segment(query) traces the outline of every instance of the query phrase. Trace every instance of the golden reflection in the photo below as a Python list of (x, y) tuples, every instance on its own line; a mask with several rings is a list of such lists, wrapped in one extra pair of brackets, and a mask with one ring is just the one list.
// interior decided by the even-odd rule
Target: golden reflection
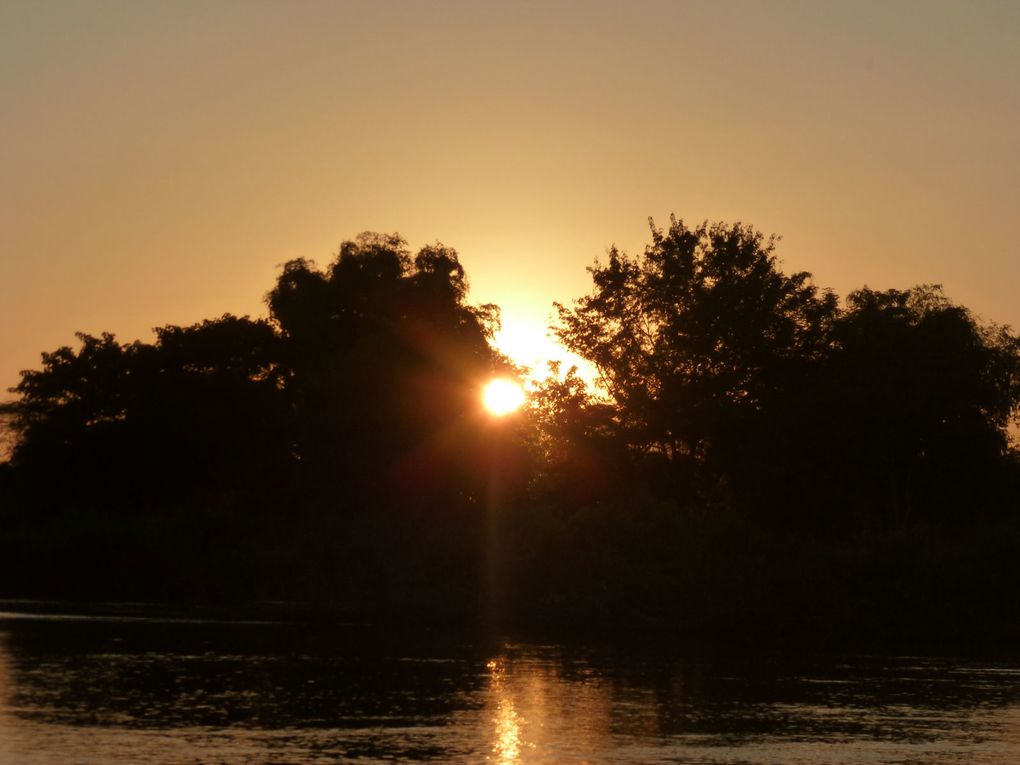
[(491, 686), (496, 702), (496, 708), (494, 718), (495, 731), (493, 749), (496, 761), (504, 765), (513, 765), (521, 762), (521, 750), (523, 745), (522, 732), (523, 718), (518, 714), (512, 694), (506, 683), (506, 669), (502, 662), (491, 660), (486, 665), (490, 672)]

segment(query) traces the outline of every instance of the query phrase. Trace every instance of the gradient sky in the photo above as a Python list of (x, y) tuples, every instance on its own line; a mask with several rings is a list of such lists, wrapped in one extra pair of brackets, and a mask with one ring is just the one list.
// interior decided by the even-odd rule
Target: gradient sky
[(514, 336), (538, 348), (552, 300), (569, 301), (588, 290), (586, 267), (612, 243), (636, 252), (647, 242), (647, 217), (740, 220), (784, 236), (779, 252), (787, 270), (807, 270), (842, 294), (864, 284), (881, 289), (934, 281), (985, 318), (1020, 326), (1020, 3), (866, 2), (395, 3), (391, 2), (0, 2), (0, 389), (16, 383), (18, 370), (39, 365), (39, 352), (74, 342), (73, 331), (114, 331), (121, 340), (150, 339), (151, 326), (185, 324), (226, 313), (263, 315), (262, 299), (285, 260), (302, 256), (328, 263), (339, 242), (364, 230), (400, 231), (414, 248), (437, 239), (459, 250), (472, 284), (471, 300), (503, 306), (509, 351)]

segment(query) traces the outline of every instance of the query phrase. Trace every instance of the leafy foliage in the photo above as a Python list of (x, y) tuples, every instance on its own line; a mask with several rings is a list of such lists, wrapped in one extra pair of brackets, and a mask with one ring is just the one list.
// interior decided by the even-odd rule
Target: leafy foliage
[(82, 502), (98, 501), (108, 506), (141, 499), (182, 497), (249, 485), (266, 467), (287, 460), (286, 409), (277, 379), (276, 339), (268, 323), (229, 316), (188, 327), (157, 328), (157, 343), (120, 345), (111, 333), (96, 337), (79, 333), (80, 349), (65, 347), (43, 355), (43, 368), (23, 373), (21, 383), (12, 390), (21, 398), (5, 406), (19, 435), (12, 462), (37, 478), (55, 472), (63, 477), (59, 483), (41, 482), (39, 487)]
[(1020, 340), (1007, 328), (982, 323), (935, 286), (851, 292), (842, 305), (806, 273), (785, 274), (775, 256), (777, 241), (741, 224), (687, 225), (673, 217), (638, 257), (613, 249), (590, 269), (593, 291), (559, 312), (561, 341), (597, 366), (603, 389), (592, 392), (576, 371), (558, 367), (532, 390), (527, 411), (497, 422), (482, 415), (477, 397), (486, 378), (515, 368), (491, 346), (499, 309), (467, 303), (468, 280), (455, 250), (436, 243), (413, 253), (398, 235), (363, 234), (342, 244), (334, 260), (322, 269), (306, 259), (287, 262), (267, 297), (268, 320), (227, 315), (190, 326), (156, 328), (153, 342), (119, 343), (113, 335), (78, 335), (79, 345), (43, 354), (41, 368), (25, 372), (0, 414), (12, 439), (11, 460), (0, 467), (0, 582), (14, 594), (148, 598), (312, 598), (365, 618), (488, 619), (499, 611), (520, 623), (640, 624), (726, 630), (730, 624), (817, 619), (843, 626), (867, 608), (875, 624), (938, 622), (946, 591), (968, 608), (979, 594), (1005, 614), (1020, 581), (1017, 557), (1020, 457), (1008, 437), (1020, 414)]
[(988, 504), (987, 492), (996, 492), (1008, 451), (1008, 425), (1016, 418), (1020, 401), (1020, 356), (1016, 339), (1006, 328), (980, 325), (967, 309), (949, 302), (939, 286), (920, 286), (907, 290), (875, 291), (865, 288), (850, 294), (846, 307), (833, 327), (830, 358), (819, 381), (817, 406), (826, 412), (829, 423), (830, 460), (844, 468), (828, 471), (829, 488), (872, 508), (872, 514), (905, 523), (916, 521), (919, 514), (961, 513)]
[(613, 404), (610, 427), (616, 439), (650, 466), (660, 462), (658, 485), (682, 502), (722, 503), (765, 521), (800, 530), (844, 533), (863, 524), (905, 524), (917, 521), (921, 506), (929, 517), (956, 511), (975, 496), (975, 479), (984, 492), (1000, 485), (1010, 420), (1018, 414), (1018, 341), (1006, 328), (979, 325), (965, 308), (952, 304), (936, 286), (878, 292), (865, 288), (851, 294), (842, 309), (833, 293), (813, 287), (809, 273), (783, 274), (774, 255), (776, 240), (739, 224), (702, 224), (692, 229), (674, 217), (667, 231), (652, 226), (652, 242), (638, 258), (610, 249), (608, 262), (591, 267), (593, 290), (569, 308), (560, 306), (559, 336), (566, 346), (595, 364)]
[(826, 333), (837, 313), (836, 297), (811, 285), (809, 273), (782, 274), (773, 255), (776, 242), (743, 225), (705, 224), (690, 228), (674, 217), (667, 231), (652, 226), (652, 242), (638, 258), (611, 248), (607, 264), (590, 267), (594, 290), (570, 308), (559, 306), (559, 336), (566, 347), (593, 362), (615, 404), (619, 436), (636, 452), (657, 454), (670, 462), (685, 484), (698, 475), (707, 488), (734, 474), (745, 451), (748, 429), (767, 419), (780, 419), (778, 411), (801, 392), (810, 367), (826, 352)]
[(272, 318), (278, 327), (287, 361), (286, 386), (293, 403), (298, 425), (297, 451), (310, 480), (321, 483), (332, 479), (339, 493), (388, 491), (409, 482), (417, 486), (419, 501), (440, 490), (440, 486), (425, 487), (432, 477), (441, 475), (446, 488), (463, 487), (468, 495), (477, 451), (468, 446), (480, 436), (477, 399), (480, 382), (508, 363), (488, 346), (499, 317), (494, 306), (473, 307), (466, 304), (467, 282), (456, 252), (441, 245), (426, 246), (412, 258), (403, 240), (395, 235), (365, 234), (342, 245), (337, 259), (323, 272), (304, 259), (287, 263), (275, 288), (266, 296)]

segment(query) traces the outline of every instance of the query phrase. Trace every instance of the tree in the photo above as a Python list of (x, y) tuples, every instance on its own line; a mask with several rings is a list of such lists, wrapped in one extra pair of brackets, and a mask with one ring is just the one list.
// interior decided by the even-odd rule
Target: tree
[(549, 376), (537, 383), (529, 397), (528, 410), (532, 424), (532, 448), (537, 457), (535, 461), (538, 466), (537, 485), (549, 498), (571, 507), (580, 507), (619, 492), (632, 492), (633, 487), (624, 479), (626, 454), (614, 431), (614, 407), (593, 395), (574, 366), (561, 374), (561, 363), (549, 362)]
[(783, 274), (774, 255), (776, 241), (740, 224), (703, 224), (693, 229), (674, 218), (666, 231), (652, 227), (652, 242), (638, 258), (610, 249), (608, 263), (590, 268), (595, 289), (568, 309), (561, 306), (559, 335), (566, 346), (594, 363), (615, 408), (611, 429), (633, 454), (657, 455), (668, 463), (674, 498), (689, 498), (692, 486), (703, 500), (723, 501), (772, 525), (836, 534), (909, 525), (1002, 505), (1017, 462), (1009, 450), (1008, 426), (1016, 423), (1020, 401), (1020, 341), (1008, 328), (983, 324), (932, 285), (881, 292), (866, 288), (850, 293), (842, 310), (832, 292), (815, 288), (808, 273)]
[(97, 495), (108, 508), (127, 498), (156, 503), (221, 489), (247, 487), (260, 476), (285, 471), (290, 451), (286, 407), (277, 372), (277, 339), (269, 323), (228, 315), (188, 327), (169, 326), (156, 329), (157, 343), (118, 343), (111, 333), (97, 337), (79, 333), (80, 348), (63, 347), (42, 356), (42, 369), (23, 371), (21, 382), (12, 390), (19, 398), (2, 406), (17, 434), (11, 462), (31, 475), (61, 475), (59, 483), (40, 482), (40, 491), (65, 487), (79, 503)]
[(400, 236), (366, 233), (342, 244), (336, 259), (323, 271), (305, 259), (286, 263), (274, 289), (266, 296), (271, 316), (282, 336), (286, 358), (286, 385), (292, 396), (299, 428), (297, 450), (309, 480), (324, 488), (332, 483), (334, 494), (348, 499), (362, 491), (378, 498), (379, 493), (398, 489), (424, 503), (434, 494), (471, 493), (476, 450), (470, 445), (479, 435), (477, 392), (483, 380), (508, 363), (488, 345), (499, 319), (495, 306), (473, 307), (466, 303), (467, 281), (455, 250), (439, 244), (424, 247), (413, 256)]
[[(834, 294), (816, 289), (806, 272), (784, 275), (774, 255), (776, 240), (740, 224), (704, 223), (691, 229), (673, 216), (668, 230), (651, 226), (652, 242), (638, 258), (611, 248), (607, 263), (589, 267), (594, 287), (592, 293), (576, 301), (571, 309), (560, 305), (558, 335), (566, 347), (591, 361), (616, 405), (618, 434), (634, 451), (659, 453), (678, 468), (694, 466), (715, 485), (745, 463), (753, 424), (776, 418), (776, 408), (790, 399), (806, 380), (806, 369), (825, 354), (826, 330), (838, 312)], [(768, 446), (755, 439), (754, 448)]]
[(186, 327), (156, 327), (154, 342), (119, 343), (112, 334), (78, 336), (81, 345), (44, 354), (41, 368), (23, 372), (15, 400), (0, 406), (0, 420), (9, 419), (16, 438), (11, 463), (0, 468), (0, 495), (17, 507), (2, 519), (30, 541), (9, 535), (5, 556), (9, 575), (28, 564), (38, 575), (52, 556), (60, 563), (42, 573), (58, 592), (82, 584), (96, 592), (249, 592), (343, 599), (366, 608), (414, 608), (408, 596), (424, 598), (426, 613), (475, 603), (488, 479), (499, 466), (504, 498), (524, 481), (517, 429), (496, 427), (481, 413), (480, 389), (492, 373), (512, 366), (488, 344), (499, 321), (496, 307), (467, 304), (468, 283), (456, 252), (437, 243), (412, 254), (398, 235), (365, 234), (342, 244), (336, 259), (323, 270), (306, 260), (289, 261), (267, 298), (271, 319), (255, 321), (228, 315)]
[(818, 389), (825, 395), (815, 401), (824, 412), (834, 437), (820, 442), (821, 452), (830, 454), (824, 480), (837, 495), (879, 511), (886, 523), (908, 524), (925, 517), (967, 514), (985, 506), (1002, 481), (1009, 448), (1008, 427), (1017, 420), (1020, 397), (1020, 340), (1005, 327), (981, 324), (967, 309), (951, 302), (938, 285), (920, 285), (907, 290), (857, 290), (847, 297), (847, 307), (832, 326), (832, 351)]
[(86, 454), (125, 418), (128, 396), (128, 380), (132, 358), (138, 354), (139, 346), (121, 346), (109, 332), (98, 337), (77, 333), (80, 347), (77, 351), (67, 346), (42, 355), (42, 369), (22, 371), (20, 383), (10, 390), (20, 398), (2, 405), (16, 437), (11, 461), (16, 465), (48, 465), (56, 471), (73, 462), (77, 453)]

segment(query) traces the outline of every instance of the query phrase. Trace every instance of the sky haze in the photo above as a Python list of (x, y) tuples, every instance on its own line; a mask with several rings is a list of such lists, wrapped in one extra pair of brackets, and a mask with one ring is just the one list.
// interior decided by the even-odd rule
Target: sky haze
[(521, 360), (538, 345), (553, 300), (568, 302), (589, 289), (585, 267), (612, 245), (638, 252), (648, 240), (647, 218), (740, 221), (783, 236), (778, 252), (788, 270), (810, 270), (820, 285), (846, 291), (934, 282), (986, 319), (1020, 326), (1020, 253), (1015, 232), (1020, 191), (1020, 4), (995, 2), (749, 3), (49, 2), (0, 2), (0, 389), (16, 384), (19, 370), (39, 366), (39, 352), (74, 343), (73, 332), (115, 332), (120, 340), (149, 339), (154, 325), (191, 323), (226, 313), (261, 315), (280, 263), (301, 256), (328, 263), (341, 241), (365, 230), (400, 231), (414, 248), (438, 239), (458, 249), (472, 284), (471, 300), (500, 304), (508, 331), (505, 346)]

